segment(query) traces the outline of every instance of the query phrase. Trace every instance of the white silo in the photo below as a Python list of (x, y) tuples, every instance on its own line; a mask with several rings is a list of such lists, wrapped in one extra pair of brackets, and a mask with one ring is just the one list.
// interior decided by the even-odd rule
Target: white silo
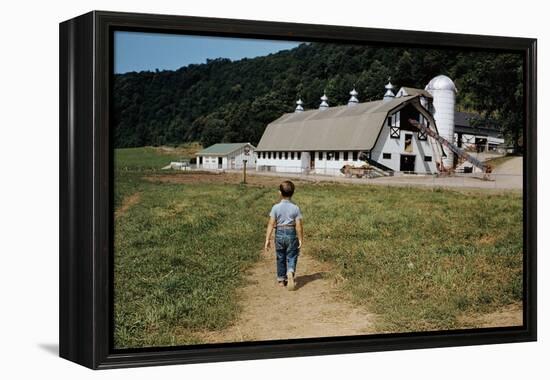
[[(454, 143), (454, 132), (455, 122), (454, 118), (455, 112), (455, 98), (457, 90), (452, 80), (448, 77), (444, 75), (438, 75), (431, 80), (425, 88), (433, 97), (433, 113), (440, 136), (444, 138), (451, 143)], [(447, 157), (443, 159), (443, 163), (446, 168), (452, 168), (454, 164), (454, 153), (447, 148), (443, 147)]]

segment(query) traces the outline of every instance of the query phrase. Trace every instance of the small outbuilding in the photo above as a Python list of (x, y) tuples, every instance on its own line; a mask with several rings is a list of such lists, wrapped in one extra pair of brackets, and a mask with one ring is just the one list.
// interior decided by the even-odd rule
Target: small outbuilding
[(217, 143), (206, 148), (200, 151), (196, 154), (197, 158), (196, 160), (198, 169), (220, 170), (229, 169), (243, 169), (245, 159), (248, 165), (254, 167), (256, 163), (254, 152), (256, 148), (251, 143)]
[(468, 151), (483, 152), (494, 152), (504, 145), (505, 141), (499, 128), (492, 126), (487, 126), (480, 115), (474, 113), (460, 112), (455, 112), (455, 142), (458, 147)]

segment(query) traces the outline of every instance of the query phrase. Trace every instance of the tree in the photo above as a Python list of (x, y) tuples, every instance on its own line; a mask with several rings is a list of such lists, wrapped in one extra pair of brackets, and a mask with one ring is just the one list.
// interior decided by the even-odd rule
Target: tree
[(157, 144), (176, 144), (191, 141), (200, 141), (204, 144), (247, 141), (257, 144), (267, 124), (287, 112), (293, 112), (298, 96), (302, 98), (306, 109), (318, 109), (323, 91), (327, 92), (330, 106), (346, 104), (349, 98), (349, 92), (355, 84), (361, 102), (381, 99), (385, 91), (384, 87), (391, 75), (393, 85), (424, 88), (430, 79), (439, 74), (449, 75), (458, 87), (457, 105), (459, 109), (477, 112), (483, 116), (483, 124), (493, 120), (501, 128), (507, 140), (517, 145), (521, 138), (523, 119), (523, 63), (520, 55), (500, 53), (438, 49), (361, 46), (320, 43), (304, 43), (293, 49), (257, 58), (234, 61), (222, 58), (209, 60), (204, 64), (192, 64), (174, 71), (134, 72), (115, 75), (113, 105), (114, 143), (117, 148)]

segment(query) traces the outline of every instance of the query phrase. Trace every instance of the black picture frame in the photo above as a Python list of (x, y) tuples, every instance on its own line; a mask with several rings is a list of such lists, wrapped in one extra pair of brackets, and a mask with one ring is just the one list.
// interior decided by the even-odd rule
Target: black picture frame
[[(95, 11), (60, 23), (60, 211), (60, 295), (60, 356), (93, 369), (269, 358), (468, 345), (535, 341), (537, 336), (536, 269), (536, 120), (537, 112), (536, 63), (537, 39), (394, 30), (228, 19)], [(337, 43), (367, 43), (371, 45), (462, 48), (522, 53), (524, 60), (524, 177), (523, 181), (524, 239), (524, 295), (523, 326), (419, 333), (412, 333), (240, 343), (203, 345), (151, 349), (113, 350), (111, 319), (113, 270), (112, 251), (112, 161), (110, 133), (110, 95), (113, 67), (113, 30), (119, 30), (293, 40), (321, 41)]]

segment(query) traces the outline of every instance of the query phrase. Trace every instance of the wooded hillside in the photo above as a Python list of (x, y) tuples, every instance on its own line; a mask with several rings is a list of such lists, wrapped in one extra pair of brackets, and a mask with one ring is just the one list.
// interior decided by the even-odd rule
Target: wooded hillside
[(389, 76), (396, 89), (402, 86), (424, 88), (431, 78), (442, 73), (453, 79), (458, 89), (457, 104), (459, 110), (477, 112), (485, 118), (482, 122), (501, 127), (508, 144), (520, 141), (523, 116), (522, 105), (523, 62), (519, 54), (510, 54), (410, 48), (397, 48), (307, 43), (295, 48), (266, 56), (236, 61), (221, 58), (208, 61), (204, 64), (193, 64), (174, 71), (134, 72), (115, 75), (114, 92), (114, 143), (116, 148), (152, 145), (177, 144), (198, 140), (205, 146), (218, 142), (258, 142), (267, 124), (287, 112), (293, 112), (298, 95), (305, 102), (304, 109), (316, 108), (325, 89), (331, 106), (346, 104), (353, 85), (358, 90), (360, 102), (381, 99)]

